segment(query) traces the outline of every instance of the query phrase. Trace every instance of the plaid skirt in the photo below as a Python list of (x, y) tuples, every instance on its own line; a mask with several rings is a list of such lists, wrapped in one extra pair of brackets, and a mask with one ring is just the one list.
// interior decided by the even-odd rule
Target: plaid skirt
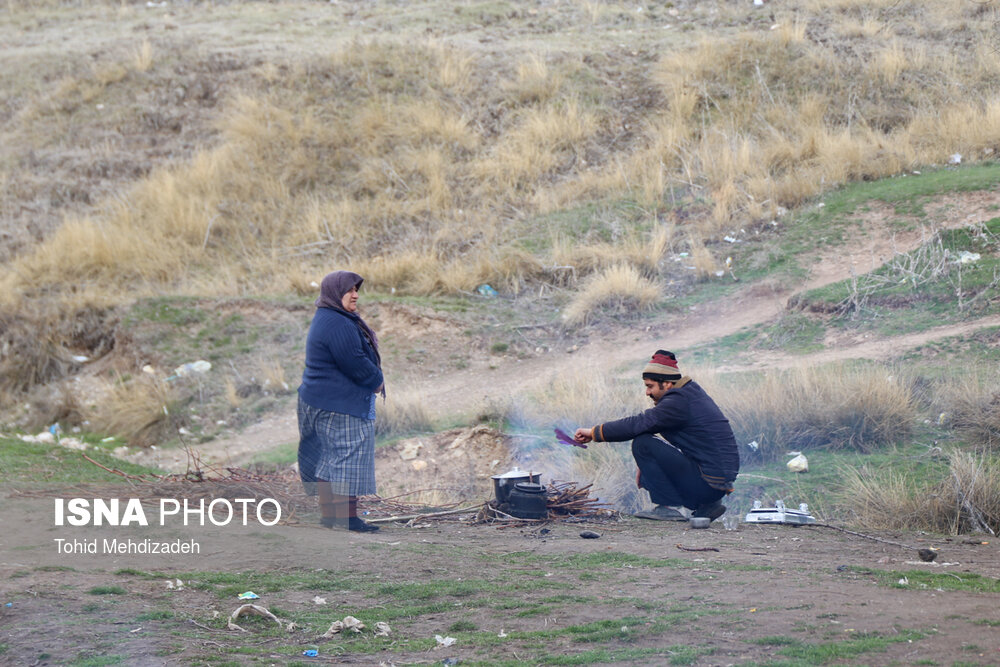
[(374, 420), (321, 410), (307, 404), (299, 397), (298, 406), (298, 418), (300, 437), (298, 456), (300, 476), (309, 495), (315, 494), (315, 484), (320, 480), (329, 482), (333, 493), (340, 495), (371, 495), (376, 493), (374, 457), (375, 432)]

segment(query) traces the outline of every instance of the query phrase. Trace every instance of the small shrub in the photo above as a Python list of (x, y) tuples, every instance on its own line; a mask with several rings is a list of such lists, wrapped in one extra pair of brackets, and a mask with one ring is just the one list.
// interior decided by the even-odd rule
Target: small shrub
[(127, 380), (118, 378), (98, 406), (83, 406), (81, 410), (95, 431), (107, 433), (122, 437), (132, 445), (145, 446), (157, 443), (174, 435), (170, 406), (177, 401), (176, 389), (161, 378), (143, 374)]
[(259, 373), (262, 380), (261, 385), (263, 389), (278, 394), (290, 393), (292, 390), (285, 377), (285, 372), (280, 360), (274, 359), (260, 361), (259, 366)]
[(985, 378), (974, 376), (966, 376), (950, 383), (946, 383), (944, 391), (938, 392), (943, 398), (943, 405), (946, 415), (950, 415), (950, 423), (968, 444), (981, 451), (997, 452), (1000, 448), (1000, 393), (994, 389), (994, 378)]
[(898, 441), (910, 432), (916, 415), (913, 393), (908, 378), (880, 367), (839, 365), (756, 374), (742, 374), (711, 392), (733, 426), (738, 442), (759, 441), (762, 459), (775, 459), (790, 449), (821, 447), (833, 449), (853, 449), (866, 452), (877, 446)]
[(616, 316), (627, 315), (651, 308), (660, 299), (660, 288), (630, 265), (619, 265), (594, 273), (565, 310), (563, 316), (567, 325), (575, 325), (604, 316)]
[(840, 501), (854, 514), (860, 524), (870, 528), (900, 530), (924, 530), (954, 534), (969, 532), (990, 532), (994, 534), (1000, 529), (1000, 461), (994, 458), (976, 455), (962, 450), (953, 450), (949, 455), (948, 473), (943, 479), (927, 480), (889, 470), (845, 469)]

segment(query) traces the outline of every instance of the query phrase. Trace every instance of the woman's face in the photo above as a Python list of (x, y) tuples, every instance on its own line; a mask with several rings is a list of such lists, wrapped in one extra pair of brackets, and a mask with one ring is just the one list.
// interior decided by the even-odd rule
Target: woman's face
[(358, 289), (356, 285), (351, 290), (345, 293), (342, 299), (342, 305), (345, 311), (350, 312), (357, 312)]

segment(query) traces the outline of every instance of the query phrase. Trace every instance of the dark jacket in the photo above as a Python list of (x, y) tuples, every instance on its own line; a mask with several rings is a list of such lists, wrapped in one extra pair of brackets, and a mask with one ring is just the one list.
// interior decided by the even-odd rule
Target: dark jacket
[(738, 473), (740, 464), (737, 444), (730, 424), (716, 404), (696, 382), (685, 378), (665, 393), (655, 406), (637, 415), (599, 425), (593, 429), (594, 440), (615, 442), (630, 440), (643, 433), (659, 434), (667, 440), (698, 465), (705, 480), (713, 488), (730, 491)]
[(373, 392), (384, 382), (375, 350), (361, 332), (357, 323), (358, 315), (341, 310), (321, 307), (317, 309), (309, 330), (306, 343), (306, 359), (299, 394), (304, 402), (319, 409), (368, 419)]

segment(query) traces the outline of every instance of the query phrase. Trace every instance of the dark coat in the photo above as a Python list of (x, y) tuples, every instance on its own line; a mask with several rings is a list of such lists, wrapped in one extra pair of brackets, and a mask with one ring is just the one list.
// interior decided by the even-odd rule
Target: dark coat
[(704, 478), (709, 485), (720, 490), (731, 490), (740, 466), (738, 448), (730, 423), (710, 396), (695, 381), (682, 382), (668, 390), (654, 407), (636, 415), (596, 426), (593, 431), (594, 440), (614, 442), (631, 440), (642, 433), (658, 434), (677, 447), (687, 457), (698, 465)]
[(353, 416), (365, 419), (369, 417), (372, 395), (384, 381), (376, 351), (362, 333), (357, 322), (359, 318), (357, 314), (331, 308), (322, 307), (317, 309), (309, 330), (306, 343), (306, 359), (299, 394), (305, 403), (319, 409)]

